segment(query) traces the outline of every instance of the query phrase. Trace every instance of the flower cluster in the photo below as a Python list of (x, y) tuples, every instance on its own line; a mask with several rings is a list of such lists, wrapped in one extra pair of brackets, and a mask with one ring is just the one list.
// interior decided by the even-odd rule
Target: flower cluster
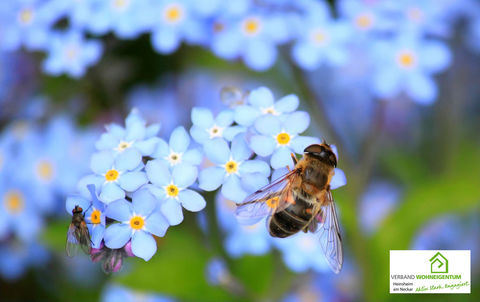
[[(99, 37), (111, 32), (120, 39), (132, 39), (146, 33), (150, 35), (152, 48), (161, 54), (169, 54), (177, 50), (182, 42), (211, 50), (215, 55), (226, 60), (243, 60), (248, 67), (261, 72), (272, 67), (278, 58), (278, 46), (288, 44), (290, 48), (290, 59), (302, 69), (313, 70), (325, 65), (335, 67), (353, 64), (371, 67), (365, 70), (365, 76), (371, 76), (371, 90), (378, 98), (391, 98), (403, 92), (416, 101), (427, 105), (436, 99), (437, 88), (432, 76), (444, 70), (451, 62), (450, 52), (444, 40), (449, 37), (456, 20), (463, 16), (472, 16), (471, 12), (479, 11), (479, 4), (473, 0), (432, 2), (428, 0), (418, 1), (375, 1), (343, 0), (338, 3), (338, 16), (334, 19), (330, 7), (324, 2), (312, 0), (295, 1), (295, 3), (245, 0), (230, 2), (217, 1), (165, 0), (160, 1), (144, 0), (73, 1), (51, 0), (32, 0), (22, 1), (8, 0), (0, 12), (0, 34), (3, 38), (0, 51), (18, 50), (22, 46), (30, 50), (41, 50), (47, 53), (43, 66), (45, 72), (55, 75), (65, 73), (73, 77), (82, 77), (86, 69), (99, 61), (103, 51), (102, 40), (85, 37), (93, 35)], [(476, 47), (478, 17), (471, 20), (471, 37), (468, 43)], [(68, 27), (57, 27), (58, 22), (65, 20)], [(360, 59), (356, 54), (359, 50), (368, 54)]]
[[(122, 256), (136, 256), (148, 261), (155, 253), (157, 248), (155, 238), (164, 236), (169, 227), (180, 224), (183, 220), (183, 209), (193, 212), (201, 211), (206, 205), (205, 198), (196, 190), (217, 191), (217, 213), (222, 226), (230, 234), (226, 241), (226, 248), (234, 257), (246, 253), (262, 254), (268, 251), (272, 243), (264, 226), (244, 227), (239, 225), (233, 217), (234, 202), (241, 202), (250, 194), (266, 185), (281, 173), (285, 173), (287, 165), (292, 167), (291, 153), (301, 154), (308, 145), (320, 142), (317, 138), (302, 135), (310, 123), (309, 113), (298, 110), (299, 100), (295, 95), (287, 95), (276, 101), (269, 88), (259, 87), (246, 94), (241, 104), (225, 108), (216, 115), (209, 108), (195, 107), (191, 113), (192, 127), (187, 131), (182, 125), (174, 129), (167, 140), (158, 136), (159, 124), (147, 125), (137, 109), (133, 109), (126, 119), (124, 127), (117, 124), (106, 125), (107, 130), (96, 143), (97, 152), (92, 155), (90, 165), (92, 173), (82, 178), (78, 184), (79, 197), (67, 198), (66, 209), (70, 214), (76, 205), (82, 207), (91, 236), (92, 246), (91, 256), (94, 261), (99, 261), (98, 254), (102, 251), (119, 250), (116, 265), (105, 271), (116, 271), (120, 269)], [(345, 175), (339, 168), (332, 182), (333, 188), (345, 184)]]

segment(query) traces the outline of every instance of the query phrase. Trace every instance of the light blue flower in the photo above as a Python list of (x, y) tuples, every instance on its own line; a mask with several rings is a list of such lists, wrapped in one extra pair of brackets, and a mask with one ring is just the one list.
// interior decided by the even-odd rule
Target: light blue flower
[(106, 286), (102, 294), (101, 302), (116, 302), (120, 301), (129, 302), (174, 302), (175, 300), (171, 298), (154, 293), (141, 292), (117, 285), (112, 284)]
[(178, 126), (172, 133), (170, 137), (169, 143), (168, 143), (161, 139), (159, 139), (155, 152), (152, 153), (151, 157), (164, 160), (169, 163), (170, 166), (174, 166), (179, 164), (184, 163), (192, 165), (197, 166), (202, 162), (203, 156), (201, 152), (198, 148), (192, 149), (188, 149), (190, 142), (190, 137), (188, 133), (183, 126)]
[(198, 171), (196, 167), (185, 163), (181, 163), (174, 166), (170, 172), (168, 163), (162, 160), (151, 160), (146, 165), (146, 171), (148, 178), (152, 184), (148, 186), (149, 190), (160, 200), (160, 210), (167, 219), (170, 225), (177, 225), (183, 221), (182, 205), (187, 211), (197, 212), (203, 209), (206, 205), (205, 199), (198, 193), (188, 188), (196, 181)]
[(101, 42), (91, 39), (85, 40), (81, 32), (73, 30), (72, 31), (62, 32), (54, 32), (49, 35), (48, 39), (48, 43), (46, 47), (47, 57), (43, 64), (43, 70), (47, 73), (57, 76), (65, 73), (76, 78), (83, 76), (86, 71), (87, 67), (91, 66), (98, 62), (101, 56), (103, 49)]
[(270, 169), (267, 163), (260, 160), (248, 160), (252, 154), (252, 152), (246, 143), (244, 135), (237, 135), (233, 141), (230, 149), (226, 141), (219, 138), (207, 141), (204, 145), (204, 152), (207, 158), (215, 164), (215, 166), (206, 168), (201, 171), (199, 175), (199, 187), (207, 191), (212, 191), (222, 186), (221, 192), (223, 196), (236, 202), (244, 200), (247, 195), (252, 192), (268, 183), (267, 177), (270, 175)]
[(124, 247), (131, 238), (131, 248), (134, 255), (148, 261), (155, 253), (157, 249), (155, 240), (152, 235), (160, 237), (164, 236), (169, 226), (168, 222), (162, 214), (156, 210), (157, 204), (157, 199), (145, 189), (134, 192), (131, 203), (123, 199), (118, 200), (110, 204), (107, 208), (106, 213), (107, 217), (111, 218), (120, 222), (112, 224), (105, 230), (105, 244), (108, 248), (117, 249)]
[(355, 31), (355, 38), (353, 42), (357, 41), (363, 43), (367, 42), (371, 39), (373, 34), (383, 33), (391, 30), (395, 28), (395, 22), (393, 22), (387, 13), (390, 5), (392, 1), (367, 1), (345, 0), (339, 2), (338, 9), (340, 18), (348, 22), (350, 27)]
[(278, 115), (294, 112), (298, 107), (299, 103), (298, 97), (292, 94), (282, 97), (276, 103), (272, 91), (266, 87), (259, 87), (259, 88), (252, 90), (248, 96), (247, 100), (248, 104), (239, 106), (235, 108), (235, 112), (234, 119), (239, 125), (247, 127), (253, 125), (256, 119), (260, 116), (269, 114), (277, 116)]
[(13, 281), (22, 277), (29, 267), (38, 267), (46, 263), (49, 259), (49, 252), (41, 245), (36, 242), (23, 243), (14, 240), (12, 241), (5, 242), (0, 245), (0, 276), (6, 280)]
[(421, 104), (430, 104), (435, 101), (437, 94), (437, 87), (432, 76), (446, 69), (451, 61), (450, 51), (445, 44), (439, 41), (422, 39), (416, 36), (407, 35), (398, 37), (392, 41), (379, 42), (372, 51), (372, 59), (376, 67), (372, 78), (373, 91), (379, 98), (389, 99), (394, 97), (403, 91), (413, 100)]
[(160, 124), (153, 124), (146, 127), (146, 122), (140, 114), (138, 110), (134, 108), (127, 117), (125, 121), (125, 128), (117, 124), (112, 123), (112, 124), (106, 126), (107, 132), (102, 135), (95, 145), (98, 150), (109, 150), (114, 151), (115, 154), (119, 154), (126, 150), (132, 150), (140, 156), (150, 156), (154, 151), (159, 138), (155, 137), (160, 128)]
[(223, 138), (230, 142), (238, 133), (245, 131), (244, 127), (236, 126), (231, 126), (234, 121), (234, 112), (231, 110), (225, 110), (220, 112), (214, 119), (211, 109), (196, 107), (192, 109), (191, 116), (193, 125), (189, 132), (197, 143), (203, 144), (208, 141), (217, 138)]
[(94, 184), (97, 189), (100, 193), (98, 198), (103, 202), (108, 204), (116, 200), (124, 198), (126, 193), (135, 191), (148, 182), (145, 172), (141, 171), (143, 165), (141, 155), (134, 148), (129, 148), (115, 156), (112, 151), (101, 151), (92, 155), (90, 167), (95, 174), (89, 175), (81, 179), (78, 185), (78, 189), (84, 196), (89, 193), (85, 192), (87, 184)]
[(89, 184), (88, 189), (90, 192), (90, 196), (87, 198), (80, 196), (68, 197), (66, 201), (66, 211), (72, 216), (72, 211), (77, 205), (81, 207), (84, 212), (84, 216), (90, 233), (92, 245), (93, 248), (100, 248), (104, 235), (105, 227), (105, 205), (97, 199), (95, 187)]
[(281, 120), (278, 116), (268, 115), (262, 116), (257, 119), (255, 123), (255, 128), (260, 134), (252, 136), (250, 140), (250, 146), (255, 153), (263, 157), (272, 155), (270, 161), (272, 168), (276, 169), (288, 166), (292, 161), (290, 154), (295, 153), (302, 154), (305, 148), (311, 144), (318, 143), (318, 139), (313, 137), (301, 136), (299, 134), (305, 131), (308, 127), (310, 120), (308, 113), (299, 111), (286, 115)]

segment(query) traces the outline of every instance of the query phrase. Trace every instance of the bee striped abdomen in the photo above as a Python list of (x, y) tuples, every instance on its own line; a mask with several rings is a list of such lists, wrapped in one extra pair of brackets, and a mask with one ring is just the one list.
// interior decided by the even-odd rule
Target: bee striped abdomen
[(295, 194), (294, 198), (295, 202), (291, 204), (283, 210), (276, 213), (270, 218), (269, 225), (269, 231), (272, 236), (277, 237), (284, 238), (294, 234), (305, 228), (305, 227), (312, 218), (312, 205), (306, 201), (304, 197), (300, 195)]

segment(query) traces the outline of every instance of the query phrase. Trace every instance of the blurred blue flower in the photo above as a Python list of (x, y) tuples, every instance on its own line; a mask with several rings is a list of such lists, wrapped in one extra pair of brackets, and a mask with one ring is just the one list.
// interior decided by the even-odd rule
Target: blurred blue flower
[(356, 33), (354, 41), (368, 42), (372, 34), (376, 34), (390, 30), (394, 28), (395, 24), (391, 21), (387, 12), (392, 1), (369, 1), (347, 0), (339, 1), (338, 9), (340, 17), (350, 23), (350, 26)]
[(278, 115), (294, 112), (298, 107), (299, 103), (298, 97), (292, 94), (282, 97), (276, 103), (272, 91), (266, 87), (259, 87), (259, 88), (252, 90), (248, 96), (247, 100), (248, 104), (235, 107), (234, 113), (235, 111), (234, 119), (239, 125), (247, 127), (253, 125), (256, 119), (260, 116), (269, 114), (277, 116)]
[(131, 238), (131, 248), (134, 255), (148, 261), (155, 253), (157, 249), (155, 240), (152, 235), (160, 237), (164, 236), (169, 226), (168, 222), (162, 214), (156, 210), (157, 200), (147, 189), (143, 189), (136, 192), (132, 195), (132, 203), (123, 199), (115, 201), (108, 206), (106, 212), (107, 217), (114, 219), (120, 222), (112, 224), (105, 230), (105, 245), (112, 249), (118, 249), (124, 247)]
[(215, 257), (210, 260), (207, 264), (206, 271), (207, 280), (210, 285), (214, 285), (215, 286), (226, 283), (227, 279), (230, 277), (228, 269), (224, 260), (220, 258)]
[(171, 298), (154, 293), (149, 293), (136, 291), (117, 285), (112, 284), (106, 286), (102, 294), (101, 302), (116, 302), (120, 301), (129, 302), (174, 302), (175, 300)]
[(3, 279), (11, 281), (19, 279), (26, 271), (31, 266), (39, 266), (48, 261), (49, 255), (48, 251), (41, 245), (36, 242), (24, 243), (16, 241), (12, 241), (7, 244), (0, 244), (0, 275)]
[(102, 135), (95, 145), (98, 150), (111, 150), (118, 154), (128, 149), (132, 149), (141, 156), (149, 156), (154, 152), (156, 145), (159, 139), (156, 136), (160, 128), (160, 124), (153, 124), (146, 127), (146, 122), (140, 114), (138, 110), (134, 108), (127, 117), (125, 121), (125, 128), (117, 124), (113, 123), (106, 126), (107, 132)]
[(178, 126), (172, 133), (170, 137), (169, 143), (168, 143), (161, 139), (159, 139), (156, 149), (152, 154), (151, 157), (164, 160), (169, 163), (170, 166), (174, 166), (179, 164), (184, 163), (192, 165), (197, 166), (202, 162), (203, 156), (201, 152), (198, 148), (188, 150), (190, 143), (190, 137), (188, 133), (183, 126)]
[(214, 117), (210, 109), (204, 108), (194, 107), (191, 113), (191, 117), (193, 125), (190, 131), (192, 137), (197, 143), (203, 144), (208, 141), (217, 138), (223, 138), (230, 142), (238, 133), (245, 131), (243, 127), (237, 126), (231, 126), (234, 121), (234, 112), (231, 110), (227, 110), (221, 111), (214, 119)]
[(96, 40), (85, 40), (82, 33), (75, 30), (64, 32), (53, 32), (49, 34), (48, 43), (45, 48), (48, 55), (43, 64), (43, 70), (47, 73), (57, 76), (64, 73), (76, 78), (83, 76), (87, 68), (98, 62), (102, 53), (102, 43)]
[(416, 36), (409, 35), (396, 38), (392, 41), (385, 41), (379, 42), (373, 47), (372, 56), (376, 69), (373, 74), (373, 91), (378, 97), (388, 99), (394, 97), (398, 94), (403, 91), (413, 100), (421, 104), (430, 104), (435, 101), (437, 94), (437, 87), (433, 79), (433, 74), (443, 71), (451, 63), (451, 58), (450, 51), (444, 43), (438, 41), (422, 39)]
[(108, 204), (116, 200), (124, 198), (126, 193), (135, 191), (148, 182), (146, 174), (140, 169), (143, 167), (142, 158), (139, 152), (132, 148), (128, 148), (116, 155), (111, 151), (101, 151), (92, 155), (90, 167), (94, 174), (86, 176), (80, 180), (78, 187), (79, 191), (85, 196), (87, 194), (85, 185), (92, 184), (100, 191), (99, 198), (104, 203)]
[(298, 135), (307, 129), (310, 122), (310, 118), (307, 112), (298, 111), (284, 116), (282, 118), (271, 115), (260, 116), (255, 123), (255, 128), (259, 133), (259, 135), (255, 135), (250, 138), (250, 146), (255, 153), (263, 157), (272, 155), (270, 161), (272, 168), (276, 169), (288, 166), (292, 161), (290, 154), (295, 153), (303, 154), (304, 149), (311, 144), (318, 143), (318, 138), (303, 136)]
[(241, 202), (249, 194), (268, 183), (267, 177), (270, 175), (270, 169), (267, 163), (260, 160), (247, 160), (252, 156), (252, 152), (248, 146), (243, 135), (237, 135), (233, 141), (230, 149), (226, 141), (219, 138), (207, 141), (204, 145), (204, 152), (207, 158), (216, 165), (202, 170), (199, 175), (199, 187), (207, 191), (212, 191), (222, 186), (221, 192), (223, 196), (236, 202)]
[(198, 171), (196, 167), (185, 163), (181, 163), (174, 166), (170, 172), (168, 164), (162, 160), (151, 160), (146, 165), (146, 171), (148, 178), (152, 184), (148, 186), (151, 193), (161, 200), (160, 206), (160, 210), (167, 219), (170, 225), (177, 225), (183, 221), (182, 205), (187, 211), (197, 212), (203, 209), (206, 205), (205, 199), (198, 193), (192, 190), (188, 189), (196, 180)]
[(347, 43), (350, 39), (352, 32), (351, 27), (341, 20), (335, 20), (330, 17), (328, 8), (326, 3), (310, 1), (308, 6), (306, 15), (298, 16), (298, 19), (294, 26), (296, 25), (296, 41), (292, 48), (292, 56), (295, 62), (301, 67), (308, 70), (312, 70), (317, 68), (323, 64), (334, 66), (344, 65), (348, 59), (348, 54)]
[(103, 240), (105, 228), (105, 205), (97, 199), (95, 186), (89, 184), (88, 189), (90, 192), (90, 196), (87, 198), (80, 196), (68, 197), (66, 201), (66, 211), (72, 216), (72, 211), (77, 205), (81, 207), (84, 212), (84, 216), (90, 233), (92, 245), (93, 248), (100, 248), (101, 242)]

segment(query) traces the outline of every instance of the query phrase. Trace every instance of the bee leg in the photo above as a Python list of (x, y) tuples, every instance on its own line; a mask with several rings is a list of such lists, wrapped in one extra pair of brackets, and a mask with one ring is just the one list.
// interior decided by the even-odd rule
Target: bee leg
[(297, 160), (297, 159), (294, 154), (295, 153), (291, 153), (291, 157), (294, 163), (294, 165), (296, 165), (298, 161)]

